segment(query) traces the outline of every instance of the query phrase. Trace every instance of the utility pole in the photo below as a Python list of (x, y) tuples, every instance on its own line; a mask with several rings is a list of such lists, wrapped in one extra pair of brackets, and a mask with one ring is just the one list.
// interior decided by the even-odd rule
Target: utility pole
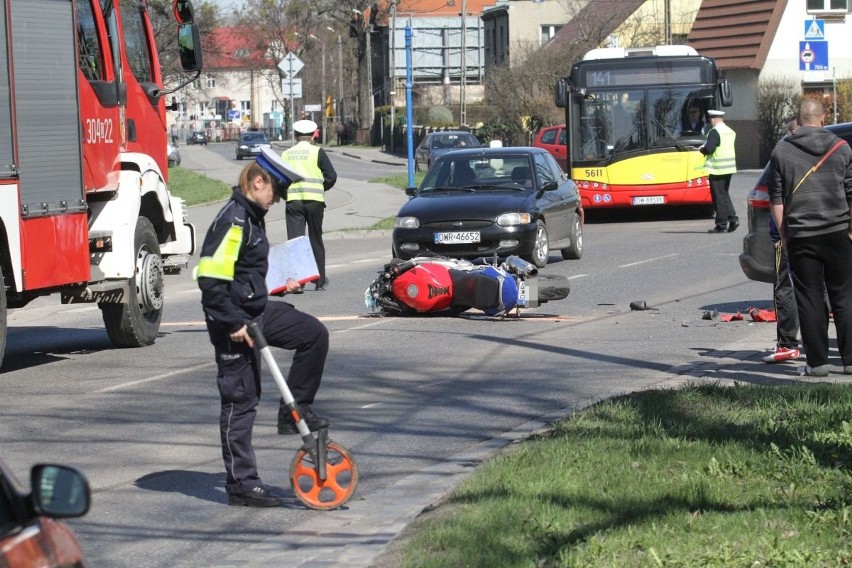
[(344, 112), (343, 95), (344, 97), (343, 84), (343, 71), (342, 48), (342, 38), (340, 34), (338, 34), (338, 90), (339, 112), (340, 114), (339, 121), (342, 125), (345, 116)]
[(466, 69), (467, 65), (466, 58), (467, 54), (466, 41), (466, 37), (467, 29), (466, 25), (467, 9), (467, 0), (462, 0), (462, 7), (461, 32), (461, 58), (460, 103), (460, 126), (466, 125)]
[(664, 0), (664, 42), (667, 46), (672, 44), (671, 16), (671, 0)]
[(390, 15), (391, 28), (390, 65), (390, 89), (389, 93), (390, 97), (390, 121), (391, 119), (389, 151), (392, 155), (394, 151), (394, 137), (395, 115), (395, 90), (396, 86), (395, 69), (395, 26), (396, 8), (397, 0), (391, 0)]

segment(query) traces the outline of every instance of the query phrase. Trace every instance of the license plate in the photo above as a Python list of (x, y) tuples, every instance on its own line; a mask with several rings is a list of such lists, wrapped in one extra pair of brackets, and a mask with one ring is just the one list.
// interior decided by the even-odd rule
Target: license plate
[(457, 244), (476, 243), (480, 242), (480, 232), (448, 232), (446, 233), (435, 233), (434, 238), (434, 244)]
[(517, 305), (524, 307), (528, 304), (528, 288), (524, 280), (520, 280), (518, 284), (518, 296)]
[(665, 196), (638, 196), (632, 198), (632, 205), (652, 205), (665, 204)]

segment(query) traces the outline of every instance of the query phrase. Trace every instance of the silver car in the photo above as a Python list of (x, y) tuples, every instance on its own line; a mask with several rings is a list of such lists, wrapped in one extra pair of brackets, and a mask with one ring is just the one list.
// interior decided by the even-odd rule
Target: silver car
[(415, 170), (420, 171), (428, 171), (439, 157), (453, 150), (482, 147), (479, 140), (469, 132), (463, 131), (436, 131), (426, 135), (415, 151)]

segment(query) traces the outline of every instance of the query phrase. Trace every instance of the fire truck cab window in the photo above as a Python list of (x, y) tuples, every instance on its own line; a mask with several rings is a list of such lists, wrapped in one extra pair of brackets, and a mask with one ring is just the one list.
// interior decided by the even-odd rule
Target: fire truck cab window
[(103, 67), (101, 47), (99, 42), (90, 0), (79, 0), (77, 4), (77, 28), (80, 69), (87, 80), (91, 81), (103, 79), (102, 71)]
[(151, 63), (151, 55), (145, 30), (142, 8), (137, 0), (121, 0), (120, 4), (121, 12), (121, 18), (126, 48), (127, 59), (132, 73), (138, 82), (154, 82)]

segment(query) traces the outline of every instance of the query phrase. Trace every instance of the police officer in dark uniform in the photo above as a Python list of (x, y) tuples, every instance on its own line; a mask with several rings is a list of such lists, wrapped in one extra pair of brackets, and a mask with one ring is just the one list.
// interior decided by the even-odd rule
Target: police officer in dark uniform
[[(210, 340), (213, 345), (218, 369), (217, 380), (221, 401), (220, 430), (229, 504), (256, 507), (280, 506), (280, 499), (271, 495), (261, 482), (251, 441), (254, 422), (261, 392), (260, 355), (246, 328), (249, 322), (258, 321), (269, 345), (296, 351), (287, 378), (287, 383), (310, 429), (315, 430), (329, 426), (329, 421), (314, 414), (310, 407), (320, 384), (328, 349), (329, 337), (326, 327), (314, 317), (296, 310), (291, 304), (281, 301), (268, 301), (266, 282), (269, 245), (265, 232), (264, 216), (271, 205), (281, 199), (268, 172), (254, 161), (242, 170), (239, 185), (213, 222), (205, 238), (196, 275), (202, 294), (202, 303)], [(278, 416), (278, 434), (299, 433), (282, 398)], [(287, 292), (299, 290), (299, 283), (291, 278), (287, 283)]]

